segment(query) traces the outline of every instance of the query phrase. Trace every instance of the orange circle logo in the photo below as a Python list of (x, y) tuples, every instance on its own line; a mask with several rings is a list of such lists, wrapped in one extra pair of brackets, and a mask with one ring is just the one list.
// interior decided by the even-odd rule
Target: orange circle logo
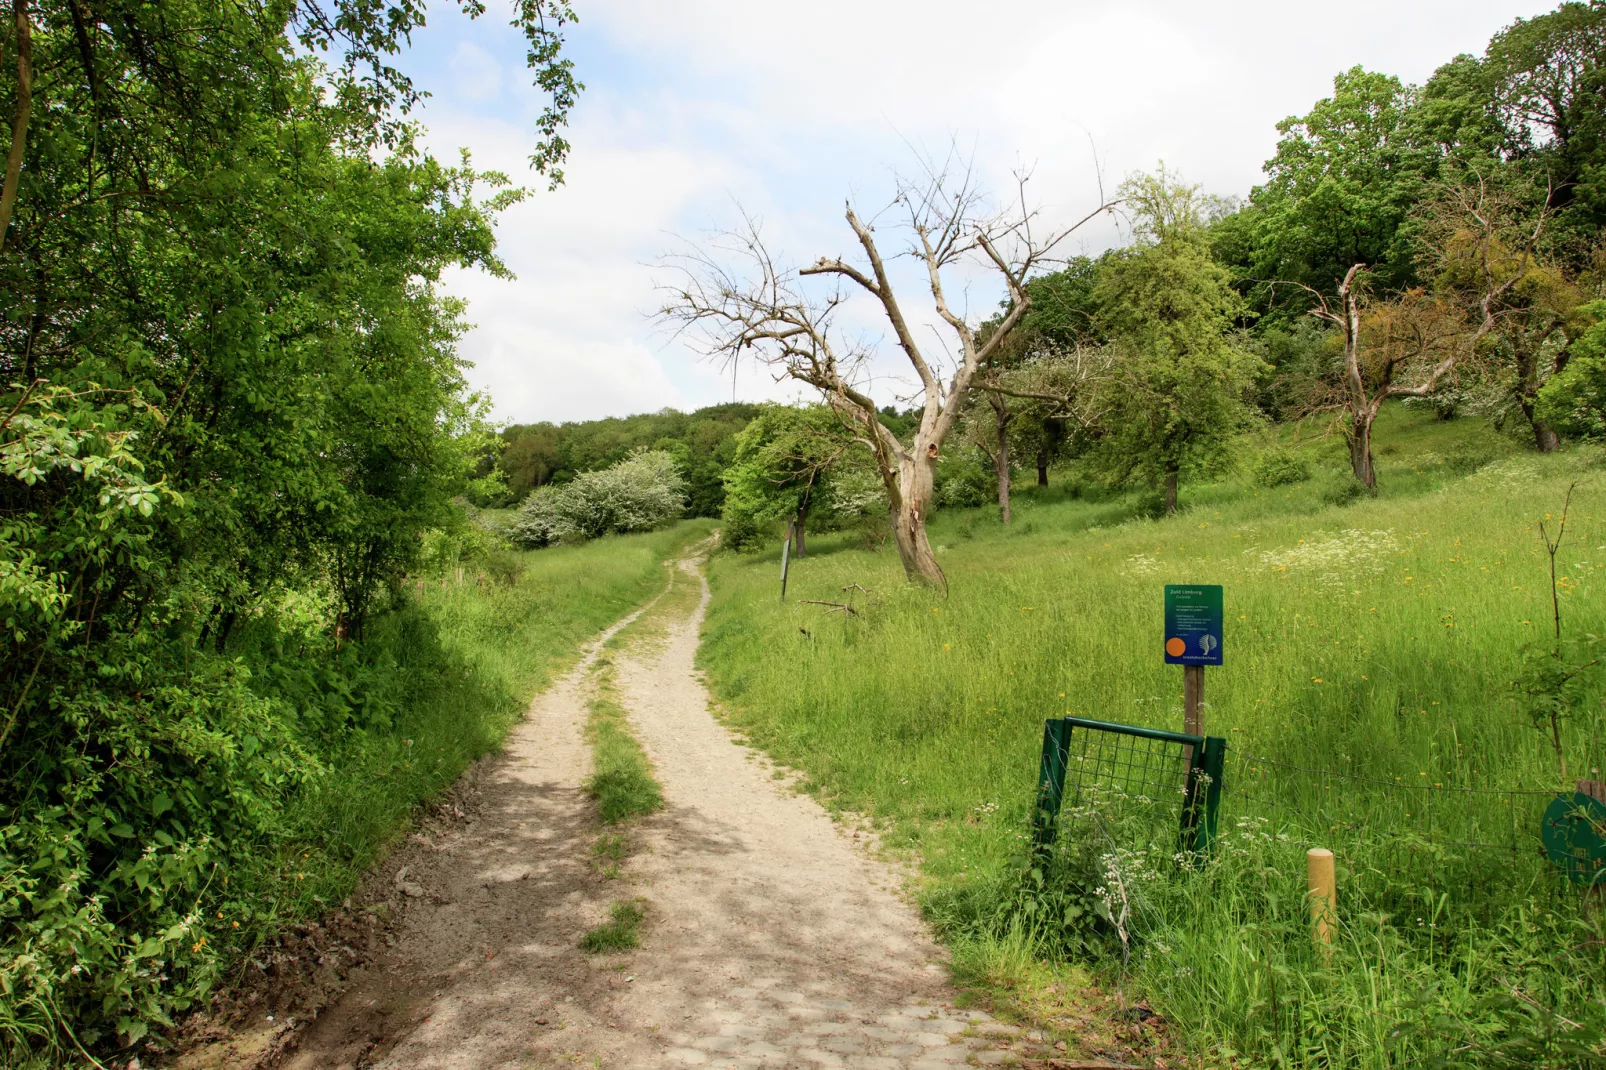
[(1167, 654), (1174, 657), (1182, 656), (1185, 653), (1186, 647), (1184, 640), (1178, 637), (1169, 638), (1164, 646)]

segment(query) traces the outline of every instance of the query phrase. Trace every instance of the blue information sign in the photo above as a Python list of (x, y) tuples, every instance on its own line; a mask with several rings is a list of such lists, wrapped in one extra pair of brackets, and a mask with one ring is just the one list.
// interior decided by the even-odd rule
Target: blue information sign
[(1222, 642), (1223, 632), (1223, 588), (1219, 585), (1166, 585), (1164, 589), (1165, 619), (1164, 653), (1166, 664), (1201, 665), (1219, 666), (1223, 664)]

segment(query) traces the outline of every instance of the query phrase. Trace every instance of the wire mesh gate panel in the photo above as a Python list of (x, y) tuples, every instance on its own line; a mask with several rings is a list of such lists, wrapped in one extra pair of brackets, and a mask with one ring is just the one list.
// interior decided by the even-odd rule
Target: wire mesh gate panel
[(1173, 824), (1178, 828), (1182, 849), (1207, 852), (1216, 833), (1226, 747), (1226, 740), (1073, 717), (1046, 720), (1034, 823), (1033, 846), (1040, 852), (1054, 841), (1063, 807), (1118, 815), (1122, 818)]
[[(1574, 892), (1543, 853), (1543, 816), (1556, 790), (1498, 786), (1500, 771), (1492, 755), (1476, 758), (1477, 767), (1492, 766), (1486, 776), (1463, 775), (1457, 783), (1406, 770), (1394, 775), (1377, 761), (1368, 768), (1329, 769), (1310, 762), (1253, 755), (1239, 747), (1229, 757), (1227, 775), (1234, 819), (1305, 847), (1326, 847), (1363, 865), (1355, 880), (1372, 881), (1389, 895), (1408, 888), (1410, 896), (1442, 897), (1444, 908), (1477, 916), (1487, 924), (1504, 914), (1515, 896), (1544, 895), (1565, 899)], [(1421, 905), (1383, 898), (1376, 908), (1414, 917)]]

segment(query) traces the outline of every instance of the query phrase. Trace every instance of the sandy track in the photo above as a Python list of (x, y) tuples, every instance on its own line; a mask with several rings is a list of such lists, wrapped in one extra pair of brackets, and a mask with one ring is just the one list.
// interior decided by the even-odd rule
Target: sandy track
[[(411, 852), (406, 879), (424, 892), (406, 913), (393, 951), (361, 972), (345, 995), (312, 1025), (286, 1066), (299, 1070), (365, 1066), (451, 1070), (572, 1065), (628, 1068), (676, 1066), (921, 1068), (1010, 1061), (1012, 1028), (953, 1006), (942, 955), (913, 909), (897, 895), (895, 872), (862, 849), (812, 800), (771, 779), (767, 762), (736, 744), (713, 717), (693, 663), (708, 590), (695, 561), (681, 562), (682, 581), (701, 584), (701, 598), (690, 615), (670, 620), (663, 642), (638, 642), (616, 659), (620, 694), (664, 788), (666, 808), (634, 831), (638, 848), (620, 880), (604, 880), (588, 853), (599, 829), (581, 786), (591, 763), (581, 734), (598, 639), (578, 667), (542, 695), (480, 778), (481, 801), (473, 824), (428, 850)], [(579, 934), (605, 916), (609, 901), (636, 896), (648, 900), (649, 920), (639, 951), (594, 957), (577, 950)]]

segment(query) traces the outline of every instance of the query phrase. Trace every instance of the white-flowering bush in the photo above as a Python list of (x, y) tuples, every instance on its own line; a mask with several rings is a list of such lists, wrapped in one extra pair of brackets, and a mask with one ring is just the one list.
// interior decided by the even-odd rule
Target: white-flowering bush
[(515, 541), (527, 547), (539, 548), (559, 542), (575, 533), (563, 516), (562, 503), (563, 493), (567, 488), (548, 485), (536, 489), (526, 498), (510, 528), (510, 535)]
[(685, 485), (673, 458), (665, 452), (639, 452), (605, 470), (583, 473), (568, 485), (541, 487), (525, 501), (512, 528), (513, 537), (526, 546), (538, 547), (575, 538), (591, 538), (606, 534), (651, 530), (683, 514), (686, 503)]
[(842, 522), (857, 522), (867, 518), (883, 516), (888, 510), (887, 492), (879, 474), (873, 467), (847, 467), (832, 475), (829, 486), (830, 504), (832, 510)]

